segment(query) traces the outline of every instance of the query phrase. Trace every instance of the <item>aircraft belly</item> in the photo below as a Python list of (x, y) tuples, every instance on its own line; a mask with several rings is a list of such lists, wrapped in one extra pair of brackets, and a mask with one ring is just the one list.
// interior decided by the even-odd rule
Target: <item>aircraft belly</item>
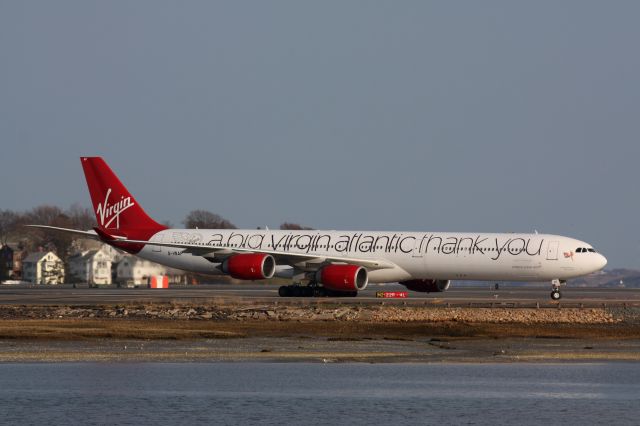
[(501, 259), (495, 260), (488, 257), (483, 257), (471, 255), (447, 256), (439, 256), (435, 255), (427, 259), (426, 266), (427, 273), (431, 278), (438, 279), (483, 280), (512, 280), (533, 281), (541, 279), (543, 268), (542, 262), (537, 258), (521, 258)]

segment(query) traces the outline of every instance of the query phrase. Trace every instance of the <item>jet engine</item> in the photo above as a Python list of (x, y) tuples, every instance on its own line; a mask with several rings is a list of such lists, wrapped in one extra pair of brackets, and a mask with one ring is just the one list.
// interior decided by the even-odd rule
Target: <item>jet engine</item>
[(316, 281), (320, 283), (327, 289), (340, 292), (355, 292), (365, 289), (368, 283), (368, 275), (367, 270), (363, 267), (355, 265), (328, 265), (317, 271), (315, 277)]
[(250, 280), (254, 280), (267, 279), (273, 277), (276, 269), (276, 264), (275, 259), (271, 255), (260, 253), (243, 253), (233, 255), (229, 257), (222, 262), (221, 268), (223, 272), (237, 279)]
[(402, 281), (400, 284), (404, 285), (407, 289), (418, 292), (424, 292), (428, 293), (433, 292), (441, 292), (445, 291), (449, 288), (450, 284), (450, 280), (415, 279), (415, 280)]

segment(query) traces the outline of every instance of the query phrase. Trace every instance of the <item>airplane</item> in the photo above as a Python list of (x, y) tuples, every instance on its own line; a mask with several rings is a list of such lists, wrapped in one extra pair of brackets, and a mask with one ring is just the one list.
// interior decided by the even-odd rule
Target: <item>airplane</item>
[(86, 231), (41, 225), (30, 226), (70, 233), (80, 237), (96, 239), (133, 255), (174, 268), (206, 275), (226, 275), (243, 280), (261, 280), (279, 277), (290, 278), (293, 284), (279, 287), (281, 297), (355, 296), (370, 283), (400, 283), (409, 290), (419, 292), (442, 292), (448, 289), (452, 280), (513, 281), (549, 281), (552, 287), (551, 298), (558, 301), (561, 297), (560, 287), (569, 279), (589, 274), (603, 269), (608, 260), (588, 243), (564, 236), (533, 233), (474, 233), (406, 232), (240, 229), (171, 229), (151, 219), (101, 157), (80, 157), (98, 224), (93, 230)]

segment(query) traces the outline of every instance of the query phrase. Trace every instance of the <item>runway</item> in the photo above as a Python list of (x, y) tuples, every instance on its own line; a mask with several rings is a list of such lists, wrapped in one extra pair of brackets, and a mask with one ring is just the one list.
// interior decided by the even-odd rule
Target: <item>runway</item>
[(413, 292), (408, 292), (408, 297), (403, 299), (376, 298), (376, 293), (380, 291), (405, 291), (404, 287), (397, 285), (370, 285), (355, 298), (282, 298), (278, 296), (278, 285), (252, 284), (233, 285), (227, 284), (212, 284), (193, 286), (175, 286), (169, 289), (123, 288), (110, 287), (102, 288), (74, 287), (70, 285), (46, 286), (0, 286), (0, 305), (96, 305), (141, 302), (174, 302), (207, 303), (229, 301), (253, 303), (304, 304), (323, 304), (327, 303), (348, 304), (385, 304), (466, 307), (529, 307), (635, 307), (640, 306), (640, 289), (574, 288), (569, 286), (562, 289), (563, 297), (560, 302), (552, 302), (549, 296), (550, 287), (503, 287), (499, 290), (488, 287), (458, 287), (454, 285), (446, 292), (429, 294)]

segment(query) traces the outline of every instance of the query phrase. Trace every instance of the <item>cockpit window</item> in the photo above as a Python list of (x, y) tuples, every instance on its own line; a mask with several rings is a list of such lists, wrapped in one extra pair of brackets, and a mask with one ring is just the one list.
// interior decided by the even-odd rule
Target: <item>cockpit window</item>
[(596, 253), (596, 250), (592, 248), (586, 248), (580, 247), (575, 250), (576, 253), (588, 253), (586, 252)]

